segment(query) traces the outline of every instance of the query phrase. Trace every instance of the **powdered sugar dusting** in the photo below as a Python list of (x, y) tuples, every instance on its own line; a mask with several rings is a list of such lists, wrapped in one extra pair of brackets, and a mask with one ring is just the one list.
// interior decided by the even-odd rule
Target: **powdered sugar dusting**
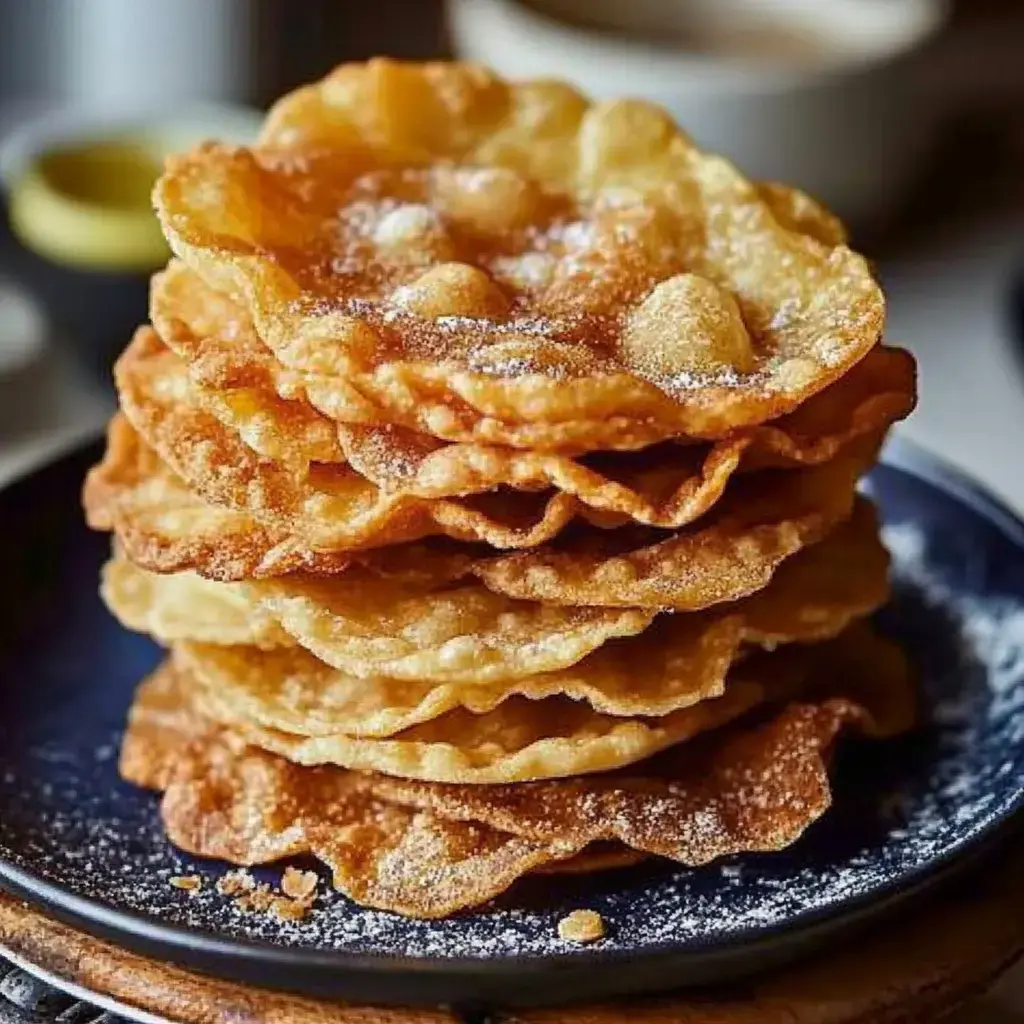
[[(932, 570), (928, 555), (928, 539), (919, 525), (907, 522), (883, 528), (883, 539), (893, 556), (902, 577), (919, 591), (925, 601), (935, 607), (953, 607), (958, 620), (963, 644), (989, 669), (988, 682), (994, 697), (989, 710), (990, 717), (996, 718), (1024, 709), (1024, 594), (1002, 593), (980, 595), (960, 591)], [(954, 708), (939, 708), (941, 714), (951, 714)]]

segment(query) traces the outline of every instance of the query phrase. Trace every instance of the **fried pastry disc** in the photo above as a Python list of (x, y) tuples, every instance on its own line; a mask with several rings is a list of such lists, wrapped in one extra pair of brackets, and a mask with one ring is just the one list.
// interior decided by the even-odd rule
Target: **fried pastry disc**
[[(121, 756), (121, 775), (137, 784), (165, 791), (161, 811), (170, 841), (192, 853), (248, 865), (309, 851), (333, 867), (335, 886), (362, 904), (419, 917), (439, 917), (480, 903), (504, 891), (520, 875), (594, 849), (584, 837), (628, 836), (637, 851), (657, 852), (694, 866), (738, 852), (776, 850), (794, 841), (830, 804), (826, 764), (838, 731), (849, 722), (885, 733), (868, 711), (844, 699), (792, 705), (753, 729), (739, 726), (709, 736), (689, 749), (617, 774), (515, 786), (473, 787), (412, 783), (334, 768), (307, 769), (243, 744), (235, 734), (211, 726), (193, 707), (188, 682), (168, 663), (141, 686), (133, 706)], [(516, 834), (485, 824), (494, 818), (511, 821)]]
[(630, 764), (731, 719), (767, 698), (763, 684), (742, 679), (727, 686), (723, 695), (658, 718), (625, 718), (600, 714), (587, 705), (562, 695), (535, 700), (513, 695), (483, 715), (461, 707), (385, 738), (358, 737), (340, 733), (317, 736), (303, 736), (258, 726), (231, 707), (221, 693), (194, 678), (195, 695), (203, 714), (231, 728), (250, 743), (302, 765), (330, 765), (429, 781), (494, 784), (599, 772)]
[[(824, 754), (844, 723), (868, 725), (863, 708), (838, 698), (820, 705), (795, 703), (768, 720), (765, 726), (727, 729), (673, 752), (673, 756), (622, 774), (495, 787), (408, 785), (398, 780), (383, 780), (377, 789), (391, 801), (429, 808), (444, 818), (476, 823), (500, 821), (504, 830), (539, 843), (543, 837), (562, 836), (573, 841), (615, 839), (636, 850), (696, 866), (735, 852), (779, 850), (793, 843), (809, 822), (817, 819), (830, 805)], [(809, 778), (800, 770), (812, 750), (820, 771)], [(757, 844), (736, 838), (756, 831), (761, 834)], [(800, 820), (799, 829), (794, 831), (790, 817)], [(800, 811), (805, 805), (810, 814), (809, 821)]]
[(178, 848), (245, 866), (310, 852), (332, 868), (335, 886), (361, 904), (424, 918), (443, 916), (493, 898), (534, 867), (576, 853), (571, 844), (532, 842), (479, 825), (445, 821), (432, 814), (376, 799), (365, 776), (336, 769), (305, 769), (245, 745), (192, 712), (176, 689), (174, 671), (167, 664), (140, 687), (122, 749), (120, 766), (123, 777), (136, 784), (164, 791), (160, 812), (169, 838)]
[(151, 449), (144, 445), (129, 422), (119, 412), (108, 426), (107, 447), (103, 460), (88, 473), (83, 490), (83, 503), (89, 525), (96, 530), (112, 531), (133, 562), (153, 572), (164, 573), (194, 570), (211, 579), (238, 580), (311, 568), (320, 573), (338, 572), (350, 563), (345, 554), (313, 552), (289, 536), (263, 526), (246, 514), (209, 505), (196, 498)]
[[(493, 684), (412, 682), (384, 677), (360, 678), (328, 666), (300, 648), (265, 652), (253, 647), (233, 647), (187, 642), (176, 645), (176, 654), (200, 686), (213, 692), (233, 722), (247, 722), (300, 737), (390, 737), (460, 708), (479, 716), (492, 712), (507, 700), (524, 697), (534, 701), (563, 697), (585, 702), (602, 714), (623, 717), (663, 715), (721, 695), (727, 673), (745, 636), (741, 617), (692, 617), (664, 621), (631, 642), (612, 642), (569, 669), (499, 681)], [(638, 676), (637, 663), (646, 666)]]
[[(112, 561), (105, 571), (104, 600), (123, 624), (169, 644), (184, 640), (220, 645), (253, 644), (260, 647), (291, 647), (298, 641), (277, 623), (283, 620), (309, 641), (308, 648), (330, 652), (331, 662), (352, 673), (351, 686), (366, 689), (357, 679), (390, 676), (391, 685), (407, 679), (475, 684), (551, 671), (571, 665), (610, 639), (641, 632), (655, 615), (645, 610), (549, 607), (496, 595), (472, 579), (446, 589), (413, 588), (354, 569), (331, 579), (301, 575), (285, 577), (281, 586), (265, 592), (261, 584), (213, 583), (193, 574), (157, 575), (138, 568), (122, 557)], [(243, 639), (246, 630), (261, 640)]]
[[(302, 98), (297, 118), (284, 98), (256, 150), (207, 144), (169, 162), (154, 197), (170, 245), (201, 277), (246, 307), (260, 335), (283, 364), (302, 373), (304, 395), (323, 413), (342, 422), (399, 425), (451, 440), (577, 450), (636, 446), (675, 436), (714, 437), (785, 414), (849, 370), (880, 338), (884, 301), (865, 261), (843, 245), (831, 246), (790, 228), (759, 189), (723, 159), (700, 152), (659, 108), (637, 100), (589, 104), (568, 88), (544, 83), (506, 84), (481, 69), (457, 64), (410, 66), (380, 60), (339, 69)], [(416, 126), (394, 105), (397, 101), (416, 106)]]
[(389, 676), (394, 679), (475, 684), (534, 675), (570, 666), (614, 637), (632, 636), (647, 628), (656, 613), (642, 609), (574, 608), (514, 600), (489, 590), (473, 578), (444, 588), (419, 587), (355, 569), (331, 580), (301, 574), (247, 585), (257, 610), (274, 617), (292, 637), (328, 664), (357, 676)]
[[(381, 780), (376, 789), (389, 800), (431, 810), (449, 820), (494, 823), (507, 832), (538, 842), (557, 836), (579, 842), (615, 839), (636, 850), (696, 866), (732, 852), (780, 850), (794, 841), (808, 823), (798, 811), (806, 805), (815, 820), (830, 804), (823, 752), (844, 724), (854, 722), (869, 730), (875, 728), (861, 707), (840, 698), (820, 705), (794, 703), (759, 728), (731, 727), (671, 751), (670, 755), (622, 773), (493, 787), (411, 784), (395, 779)], [(778, 826), (764, 831), (758, 845), (734, 837), (754, 832), (753, 822)], [(808, 779), (799, 768), (813, 749), (820, 772)], [(802, 818), (799, 832), (792, 829), (790, 814)]]
[(336, 551), (391, 544), (439, 532), (461, 540), (487, 542), (501, 548), (538, 544), (558, 532), (576, 513), (578, 504), (569, 494), (537, 495), (512, 491), (483, 496), (471, 502), (436, 500), (385, 494), (348, 465), (316, 466), (305, 479), (297, 479), (285, 466), (262, 458), (196, 401), (183, 364), (150, 328), (140, 328), (114, 369), (122, 410), (143, 438), (196, 493), (209, 503), (250, 514), (266, 526), (299, 536), (314, 551)]
[(259, 649), (266, 649), (291, 646), (295, 642), (279, 625), (276, 620), (250, 601), (237, 584), (214, 583), (190, 572), (161, 575), (147, 572), (134, 566), (122, 552), (115, 552), (114, 557), (103, 567), (100, 593), (106, 605), (126, 628), (150, 635), (166, 644), (188, 639), (211, 644), (244, 645)]
[(277, 391), (289, 392), (294, 373), (282, 370), (245, 320), (244, 312), (176, 262), (154, 280), (151, 309), (159, 334), (188, 365), (194, 392), (204, 406), (262, 456), (288, 463), (293, 473), (305, 476), (311, 464), (345, 461), (388, 494), (438, 498), (476, 494), (504, 486), (529, 490), (552, 488), (576, 497), (589, 508), (666, 528), (679, 527), (710, 508), (736, 468), (822, 462), (855, 437), (880, 429), (910, 413), (915, 397), (914, 359), (899, 349), (875, 348), (844, 377), (779, 421), (740, 431), (709, 446), (665, 444), (635, 455), (576, 457), (566, 453), (526, 451), (491, 444), (449, 444), (402, 427), (335, 425), (315, 414), (307, 402), (279, 397)]
[(482, 715), (516, 694), (535, 700), (561, 695), (588, 702), (597, 712), (617, 716), (664, 715), (721, 694), (725, 678), (743, 643), (769, 646), (796, 641), (807, 643), (837, 635), (854, 619), (873, 612), (887, 597), (888, 555), (879, 540), (875, 520), (867, 501), (861, 503), (853, 519), (822, 543), (795, 557), (760, 594), (713, 612), (667, 616), (639, 636), (608, 643), (570, 668), (526, 676), (516, 658), (488, 684), (470, 669), (455, 680), (446, 672), (443, 681), (409, 682), (381, 676), (361, 677), (335, 669), (300, 649), (267, 654), (251, 648), (227, 649), (202, 643), (181, 643), (176, 651), (195, 678), (229, 708), (234, 719), (301, 736), (389, 736), (460, 707)]
[[(541, 699), (511, 696), (481, 715), (460, 707), (385, 738), (358, 737), (339, 732), (309, 736), (261, 726), (233, 705), (211, 677), (189, 674), (197, 704), (206, 716), (226, 726), (250, 743), (304, 765), (331, 765), (428, 781), (493, 784), (601, 772), (633, 763), (733, 719), (766, 700), (779, 700), (810, 673), (815, 656), (814, 648), (791, 645), (765, 658), (745, 659), (733, 670), (722, 694), (659, 717), (621, 717), (605, 715), (562, 694)], [(181, 664), (189, 664), (187, 647)]]
[(771, 647), (786, 642), (813, 642), (830, 638), (883, 603), (887, 596), (888, 554), (878, 538), (876, 520), (867, 502), (861, 502), (852, 521), (783, 567), (769, 586), (755, 596), (715, 611), (664, 617), (640, 635), (607, 643), (568, 669), (524, 676), (515, 662), (489, 686), (470, 671), (457, 680), (416, 682), (379, 676), (361, 677), (334, 668), (301, 649), (269, 653), (246, 647), (228, 648), (201, 643), (180, 643), (175, 650), (199, 685), (214, 692), (233, 722), (247, 722), (300, 737), (387, 737), (460, 708), (478, 715), (489, 713), (510, 697), (521, 696), (535, 701), (563, 695), (586, 703), (605, 716), (663, 716), (722, 694), (726, 676), (745, 643)]
[[(737, 477), (711, 512), (691, 527), (668, 535), (633, 527), (602, 531), (591, 527), (566, 530), (558, 539), (534, 550), (479, 559), (469, 568), (491, 589), (517, 598), (577, 606), (625, 606), (692, 611), (746, 596), (764, 587), (785, 559), (818, 540), (851, 515), (857, 478), (874, 462), (881, 439), (869, 437), (853, 443), (828, 462), (810, 469), (769, 471)], [(415, 549), (428, 567), (432, 556), (430, 547)], [(391, 556), (384, 554), (380, 563), (388, 566)], [(450, 567), (458, 567), (456, 552)]]
[(709, 447), (668, 443), (623, 455), (592, 456), (587, 462), (556, 453), (531, 452), (503, 447), (435, 442), (423, 435), (396, 427), (356, 427), (341, 425), (338, 431), (350, 465), (388, 494), (437, 499), (450, 494), (475, 495), (503, 489), (554, 492), (574, 502), (581, 516), (604, 527), (632, 521), (662, 528), (679, 528), (702, 516), (716, 502), (752, 447), (749, 436), (722, 440)]
[(581, 875), (622, 869), (634, 866), (649, 859), (648, 855), (614, 843), (597, 843), (592, 844), (576, 855), (564, 860), (551, 861), (534, 869), (534, 873), (544, 875)]

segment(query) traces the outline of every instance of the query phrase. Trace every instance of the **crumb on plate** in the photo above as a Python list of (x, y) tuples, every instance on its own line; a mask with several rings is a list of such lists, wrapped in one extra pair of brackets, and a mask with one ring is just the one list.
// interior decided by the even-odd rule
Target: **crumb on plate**
[(593, 910), (575, 910), (560, 920), (558, 924), (558, 934), (560, 938), (566, 941), (581, 943), (588, 943), (596, 941), (602, 938), (605, 932), (603, 918)]
[(256, 885), (254, 877), (242, 868), (227, 873), (220, 878), (216, 885), (217, 891), (222, 895), (230, 896), (252, 891)]
[(202, 879), (196, 875), (190, 875), (188, 876), (173, 876), (168, 880), (172, 886), (192, 894), (198, 893), (202, 887)]
[(273, 897), (270, 906), (270, 912), (282, 920), (302, 920), (309, 911), (309, 905), (302, 900), (292, 899), (285, 897)]
[(282, 876), (280, 887), (283, 894), (293, 900), (303, 902), (312, 900), (315, 896), (319, 879), (314, 871), (301, 871), (291, 867), (287, 867)]

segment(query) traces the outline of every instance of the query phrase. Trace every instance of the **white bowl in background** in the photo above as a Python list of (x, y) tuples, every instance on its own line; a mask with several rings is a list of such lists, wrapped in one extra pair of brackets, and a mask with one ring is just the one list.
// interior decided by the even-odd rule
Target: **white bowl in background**
[[(947, 19), (946, 0), (572, 0), (542, 0), (558, 19), (514, 0), (449, 0), (449, 28), (458, 56), (489, 65), (508, 78), (556, 77), (572, 81), (596, 99), (640, 95), (663, 105), (702, 147), (728, 156), (750, 176), (798, 185), (818, 197), (854, 226), (874, 225), (893, 211), (921, 166), (941, 112), (918, 87), (916, 57)], [(798, 51), (752, 52), (753, 40), (801, 41)]]

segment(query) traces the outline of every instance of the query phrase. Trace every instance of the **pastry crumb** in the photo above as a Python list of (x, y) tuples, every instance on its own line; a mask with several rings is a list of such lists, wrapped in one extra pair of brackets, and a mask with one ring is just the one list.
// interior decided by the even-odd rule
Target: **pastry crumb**
[(230, 896), (252, 891), (256, 885), (254, 877), (242, 868), (228, 872), (219, 879), (216, 885), (217, 891), (222, 895)]
[(216, 888), (221, 895), (232, 897), (234, 906), (239, 912), (246, 914), (270, 914), (282, 920), (296, 921), (302, 919), (309, 913), (316, 898), (316, 891), (319, 880), (315, 872), (298, 870), (289, 867), (285, 869), (281, 881), (281, 896), (270, 885), (258, 882), (246, 869), (238, 869), (228, 872), (217, 881)]
[(172, 876), (169, 880), (171, 886), (185, 891), (191, 894), (198, 893), (202, 887), (202, 879), (196, 875), (188, 876)]
[(597, 941), (603, 937), (605, 932), (604, 923), (601, 915), (591, 910), (575, 910), (560, 920), (557, 928), (559, 937), (566, 941), (581, 943), (588, 943)]
[(270, 912), (282, 920), (302, 920), (309, 911), (309, 906), (304, 900), (292, 899), (285, 897), (274, 897), (270, 905)]
[(301, 871), (291, 867), (287, 867), (282, 876), (280, 887), (283, 894), (293, 900), (303, 902), (312, 900), (315, 896), (319, 879), (314, 871)]
[(273, 895), (268, 884), (257, 884), (249, 891), (243, 893), (235, 899), (235, 906), (244, 913), (264, 913), (269, 910), (274, 900), (278, 898)]

